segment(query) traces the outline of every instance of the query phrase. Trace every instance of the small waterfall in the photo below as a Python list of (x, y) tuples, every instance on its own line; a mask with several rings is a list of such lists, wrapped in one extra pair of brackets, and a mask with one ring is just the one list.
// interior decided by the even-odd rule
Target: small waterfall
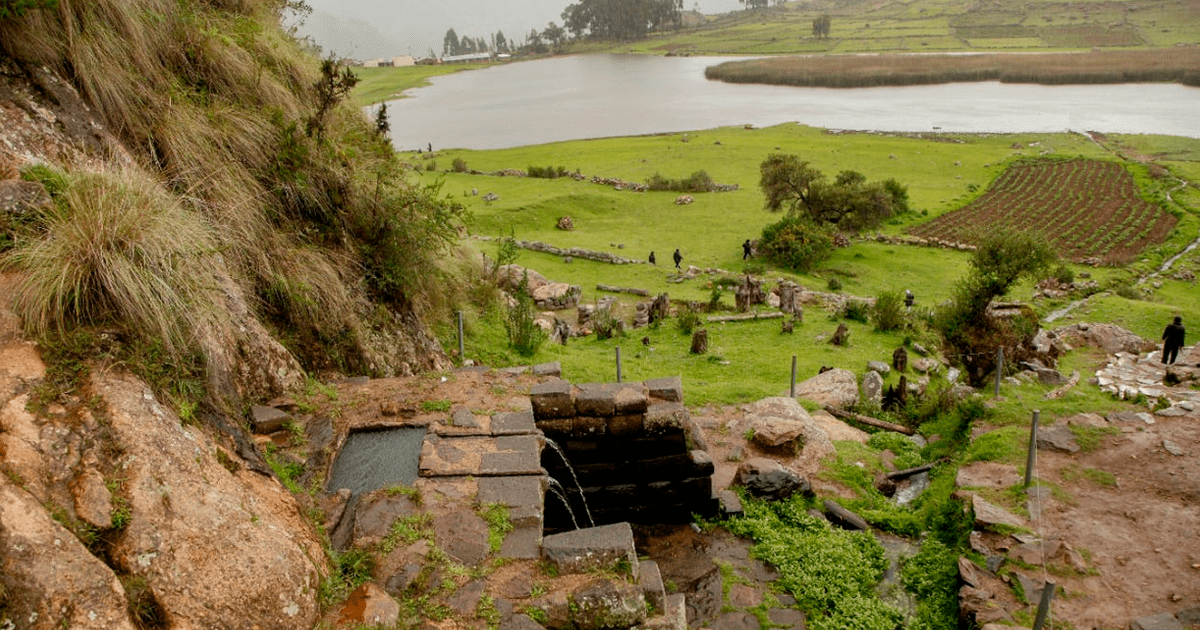
[(570, 502), (566, 492), (562, 485), (555, 478), (547, 476), (549, 483), (549, 488), (553, 494), (559, 498), (566, 508), (571, 518), (574, 528), (578, 530), (579, 526), (577, 522)]
[(595, 527), (595, 523), (587, 504), (586, 498), (575, 472), (562, 448), (553, 440), (547, 437), (545, 442), (553, 451), (557, 453), (570, 473), (579, 493), (585, 514), (591, 527)]

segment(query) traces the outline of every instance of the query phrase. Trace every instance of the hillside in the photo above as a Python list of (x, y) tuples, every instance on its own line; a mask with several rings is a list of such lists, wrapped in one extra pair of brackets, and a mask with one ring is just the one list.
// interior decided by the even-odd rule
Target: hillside
[[(714, 55), (835, 54), (972, 51), (976, 52), (1156, 48), (1200, 44), (1200, 6), (1193, 0), (1133, 0), (1098, 3), (1039, 0), (1018, 4), (970, 0), (866, 1), (813, 0), (802, 2), (786, 2), (768, 9), (735, 12), (711, 17), (702, 26), (677, 33), (661, 34), (641, 42), (619, 46), (616, 50)], [(813, 20), (826, 15), (830, 17), (829, 35), (818, 37), (813, 34)]]

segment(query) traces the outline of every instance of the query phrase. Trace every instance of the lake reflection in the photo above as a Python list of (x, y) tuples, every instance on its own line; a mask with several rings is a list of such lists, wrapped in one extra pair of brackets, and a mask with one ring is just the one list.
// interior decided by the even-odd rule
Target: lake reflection
[(409, 98), (388, 102), (393, 142), (399, 150), (413, 150), (424, 147), (490, 149), (586, 138), (636, 135), (749, 124), (762, 127), (791, 121), (824, 128), (893, 131), (1021, 132), (1098, 131), (1112, 133), (1141, 133), (1200, 137), (1200, 89), (1171, 84), (1137, 84), (1086, 86), (1048, 86), (991, 82), (924, 86), (840, 89), (728, 84), (704, 79), (704, 68), (729, 59), (716, 57), (670, 57), (607, 54), (560, 57), (512, 64), (433, 78), (431, 87), (409, 91)]

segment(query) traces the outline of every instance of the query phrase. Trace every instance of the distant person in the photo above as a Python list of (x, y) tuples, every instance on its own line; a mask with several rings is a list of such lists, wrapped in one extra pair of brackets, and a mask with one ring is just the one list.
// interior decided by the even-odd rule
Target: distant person
[(656, 265), (656, 261), (655, 252), (651, 251), (648, 259), (650, 264), (655, 265)]
[(904, 301), (906, 308), (911, 309), (915, 301), (915, 297), (911, 290), (906, 289)]
[(1164, 330), (1162, 337), (1164, 343), (1163, 347), (1162, 360), (1162, 364), (1173, 364), (1177, 358), (1178, 350), (1185, 344), (1185, 330), (1180, 316), (1175, 316), (1172, 324), (1169, 324)]
[(675, 265), (675, 269), (681, 269), (680, 264), (683, 259), (683, 257), (680, 252), (678, 248), (676, 248), (673, 254), (673, 258)]
[(428, 152), (430, 153), (434, 152), (432, 150), (432, 146), (431, 142), (429, 143), (428, 144)]
[(743, 249), (743, 260), (749, 259), (752, 255), (752, 245), (750, 239), (746, 239), (742, 245)]

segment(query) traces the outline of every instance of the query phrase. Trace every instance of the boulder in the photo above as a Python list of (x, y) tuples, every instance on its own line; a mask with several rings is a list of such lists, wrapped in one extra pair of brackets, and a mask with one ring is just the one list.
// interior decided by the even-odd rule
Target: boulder
[(880, 372), (874, 370), (870, 370), (864, 374), (861, 386), (863, 401), (873, 407), (879, 407), (882, 403), (882, 394), (884, 382)]
[(802, 439), (804, 424), (798, 421), (775, 417), (762, 417), (752, 421), (750, 427), (753, 432), (752, 441), (761, 448), (767, 451), (785, 451), (791, 454), (796, 453), (803, 444)]
[(645, 599), (640, 587), (622, 580), (596, 579), (580, 587), (570, 594), (570, 619), (576, 630), (611, 630), (635, 626), (647, 618), (647, 608)]
[(1115, 354), (1119, 352), (1126, 352), (1132, 354), (1138, 354), (1156, 349), (1156, 343), (1144, 339), (1126, 329), (1113, 324), (1099, 323), (1079, 323), (1074, 325), (1063, 327), (1052, 331), (1058, 338), (1072, 341), (1074, 346), (1084, 344), (1100, 348), (1109, 354)]
[(590, 570), (611, 568), (621, 560), (628, 562), (634, 575), (638, 575), (638, 561), (634, 545), (631, 526), (626, 522), (576, 530), (544, 537), (541, 550), (542, 560), (555, 567), (560, 574), (584, 573)]
[(1027, 526), (1023, 519), (1000, 507), (987, 501), (978, 495), (971, 495), (972, 505), (976, 527), (987, 528), (999, 525), (1008, 527), (1023, 528)]
[(845, 409), (858, 402), (858, 382), (854, 373), (844, 369), (832, 369), (797, 384), (796, 389), (796, 397), (806, 399), (824, 405)]
[(352, 592), (341, 610), (339, 623), (351, 623), (374, 627), (392, 627), (398, 619), (400, 608), (398, 603), (386, 592), (373, 582), (365, 582)]
[(880, 375), (886, 375), (890, 373), (891, 367), (885, 362), (871, 360), (867, 362), (867, 371), (876, 372)]
[(134, 625), (128, 615), (125, 591), (113, 571), (86, 549), (75, 536), (55, 520), (30, 493), (12, 483), (7, 476), (0, 475), (0, 575), (4, 576), (5, 614), (0, 616), (0, 624), (11, 615), (14, 619), (30, 620), (26, 627), (47, 630), (62, 623), (66, 627), (89, 630), (134, 630)]
[[(820, 461), (835, 452), (829, 432), (823, 427), (823, 423), (813, 417), (794, 399), (787, 397), (770, 397), (755, 402), (747, 406), (745, 412), (753, 427), (757, 423), (773, 419), (782, 420), (779, 426), (791, 427), (799, 424), (800, 434), (794, 441), (802, 447), (800, 453), (788, 453), (795, 456), (791, 463), (800, 471), (816, 471)], [(831, 420), (834, 427), (851, 428), (836, 420)], [(837, 439), (846, 439), (843, 435)]]
[(13, 179), (14, 180), (0, 180), (0, 216), (5, 215), (20, 217), (36, 212), (41, 212), (51, 208), (53, 203), (43, 184), (36, 182), (30, 182)]
[(146, 385), (126, 374), (111, 371), (93, 375), (91, 386), (108, 407), (112, 434), (123, 452), (123, 473), (130, 514), (128, 525), (109, 550), (113, 561), (145, 581), (161, 609), (165, 625), (180, 630), (208, 628), (282, 630), (315, 625), (319, 612), (316, 594), (321, 578), (329, 572), (324, 551), (293, 497), (278, 481), (242, 467), (232, 474), (216, 459), (217, 445), (196, 429), (185, 426), (170, 409), (160, 405)]
[(1045, 449), (1072, 454), (1080, 451), (1080, 447), (1076, 441), (1074, 434), (1065, 423), (1057, 423), (1052, 425), (1039, 427), (1037, 437), (1037, 444), (1039, 449)]
[(1158, 614), (1140, 617), (1131, 621), (1130, 626), (1130, 630), (1186, 630), (1173, 613), (1163, 612)]
[(527, 290), (531, 292), (548, 284), (548, 280), (537, 271), (516, 265), (502, 265), (497, 271), (497, 283), (503, 289), (511, 291), (519, 288), (523, 280), (527, 279)]
[(811, 487), (808, 481), (793, 471), (773, 460), (762, 458), (752, 458), (739, 465), (733, 484), (745, 487), (752, 496), (768, 500), (783, 500), (798, 492), (803, 493), (811, 493)]

